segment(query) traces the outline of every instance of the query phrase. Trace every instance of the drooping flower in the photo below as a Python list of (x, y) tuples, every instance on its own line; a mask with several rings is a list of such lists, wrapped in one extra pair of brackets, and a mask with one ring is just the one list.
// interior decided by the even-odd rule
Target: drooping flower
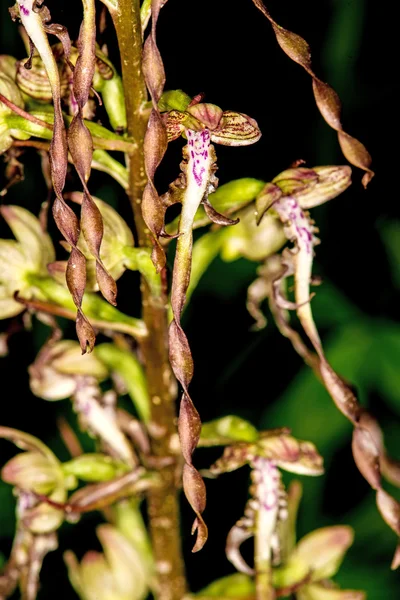
[(15, 236), (16, 240), (0, 240), (0, 318), (5, 318), (17, 315), (25, 309), (22, 304), (14, 300), (15, 291), (27, 298), (31, 298), (35, 290), (29, 280), (30, 275), (47, 276), (47, 264), (55, 260), (55, 253), (51, 239), (48, 234), (43, 231), (39, 222), (30, 212), (20, 206), (9, 206), (3, 205), (0, 209), (0, 213), (4, 218)]
[(97, 528), (97, 534), (102, 544), (104, 554), (92, 551), (86, 553), (80, 563), (72, 552), (66, 552), (64, 556), (68, 569), (70, 580), (76, 592), (82, 600), (133, 600), (143, 600), (147, 596), (151, 579), (147, 562), (135, 546), (117, 529), (111, 525), (102, 525)]

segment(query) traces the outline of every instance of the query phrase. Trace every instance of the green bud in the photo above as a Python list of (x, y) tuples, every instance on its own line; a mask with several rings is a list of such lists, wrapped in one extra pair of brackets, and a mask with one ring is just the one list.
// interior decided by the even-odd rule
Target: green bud
[(260, 261), (265, 259), (276, 252), (285, 244), (286, 240), (282, 225), (278, 218), (273, 215), (267, 214), (260, 225), (257, 227), (255, 216), (255, 210), (253, 206), (249, 206), (240, 211), (237, 215), (240, 219), (239, 223), (233, 227), (224, 229), (224, 239), (221, 256), (225, 261), (229, 262), (237, 259), (243, 257), (253, 261)]
[(92, 352), (82, 355), (79, 343), (71, 340), (61, 340), (50, 347), (46, 347), (29, 368), (31, 390), (36, 396), (48, 400), (59, 400), (73, 396), (76, 389), (78, 376), (89, 376), (101, 381), (108, 377), (108, 369)]
[(252, 577), (241, 573), (234, 573), (236, 574), (229, 575), (214, 581), (194, 595), (196, 596), (203, 597), (230, 598), (236, 598), (243, 597), (250, 598), (254, 596), (255, 592), (255, 585)]
[[(240, 178), (242, 179), (233, 180), (218, 187), (216, 191), (209, 195), (209, 201), (217, 212), (230, 216), (235, 215), (240, 210), (253, 201), (263, 188), (264, 182), (260, 180), (252, 178)], [(200, 205), (195, 216), (193, 228), (195, 229), (207, 225), (211, 222), (202, 205)], [(167, 233), (173, 234), (177, 231), (179, 222), (179, 216), (166, 226)]]
[(107, 455), (101, 454), (89, 453), (80, 456), (62, 464), (62, 469), (65, 475), (72, 475), (84, 481), (91, 482), (95, 482), (108, 481), (119, 475), (123, 474), (127, 470), (127, 466)]
[(171, 90), (163, 92), (158, 104), (159, 108), (161, 112), (166, 112), (171, 110), (186, 111), (187, 108), (192, 100), (190, 96), (185, 93), (184, 91), (179, 89), (180, 90)]
[(1, 475), (3, 481), (24, 490), (47, 495), (52, 492), (59, 482), (60, 478), (60, 471), (55, 464), (46, 457), (36, 452), (25, 452), (17, 455), (5, 464), (2, 470)]
[(230, 415), (207, 423), (203, 423), (201, 433), (199, 444), (201, 446), (208, 446), (227, 445), (236, 442), (256, 442), (259, 436), (257, 429), (249, 422), (239, 417)]
[(215, 192), (209, 196), (210, 204), (219, 212), (230, 215), (235, 213), (254, 200), (254, 199), (260, 192), (264, 186), (264, 182), (258, 179), (252, 178), (240, 178), (242, 179), (233, 180), (217, 188)]

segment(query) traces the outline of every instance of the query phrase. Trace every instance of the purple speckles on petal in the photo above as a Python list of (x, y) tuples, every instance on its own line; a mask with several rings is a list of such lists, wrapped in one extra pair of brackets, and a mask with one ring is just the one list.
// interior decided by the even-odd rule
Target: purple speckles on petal
[(28, 8), (26, 8), (23, 4), (19, 4), (20, 12), (22, 12), (23, 15), (28, 16), (29, 16), (30, 12)]
[(255, 469), (253, 473), (253, 480), (257, 485), (257, 497), (263, 509), (268, 512), (277, 509), (279, 497), (279, 476), (278, 471), (275, 465), (272, 461), (258, 457), (253, 462), (253, 468)]
[(191, 163), (190, 167), (196, 184), (200, 187), (204, 184), (204, 175), (207, 171), (207, 167), (206, 163), (209, 157), (208, 149), (210, 142), (210, 134), (208, 130), (203, 130), (199, 132), (191, 130), (187, 130), (187, 136), (189, 144), (193, 149), (190, 150)]

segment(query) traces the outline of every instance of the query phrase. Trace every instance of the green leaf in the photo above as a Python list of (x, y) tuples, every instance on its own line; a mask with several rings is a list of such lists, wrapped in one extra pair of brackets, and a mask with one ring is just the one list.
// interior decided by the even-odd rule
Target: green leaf
[(375, 386), (385, 397), (395, 411), (400, 413), (400, 325), (393, 322), (383, 322), (378, 324), (375, 329), (374, 358), (376, 365), (375, 369), (376, 375), (373, 380)]
[(197, 593), (196, 596), (219, 597), (234, 597), (249, 596), (254, 594), (254, 584), (252, 578), (244, 574), (236, 573), (235, 574), (224, 577), (213, 582)]
[(228, 445), (235, 442), (253, 442), (258, 440), (259, 435), (257, 429), (249, 422), (237, 416), (229, 415), (203, 424), (202, 427), (199, 445), (204, 446), (211, 446)]

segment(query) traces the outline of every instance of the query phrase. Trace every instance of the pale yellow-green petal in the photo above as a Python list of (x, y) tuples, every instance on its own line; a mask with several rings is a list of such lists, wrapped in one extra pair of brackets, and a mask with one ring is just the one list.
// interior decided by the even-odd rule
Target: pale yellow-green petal
[(318, 529), (303, 537), (297, 545), (292, 555), (293, 559), (299, 559), (307, 565), (312, 572), (312, 580), (316, 581), (333, 576), (338, 570), (347, 550), (353, 542), (353, 530), (347, 526), (332, 526)]

